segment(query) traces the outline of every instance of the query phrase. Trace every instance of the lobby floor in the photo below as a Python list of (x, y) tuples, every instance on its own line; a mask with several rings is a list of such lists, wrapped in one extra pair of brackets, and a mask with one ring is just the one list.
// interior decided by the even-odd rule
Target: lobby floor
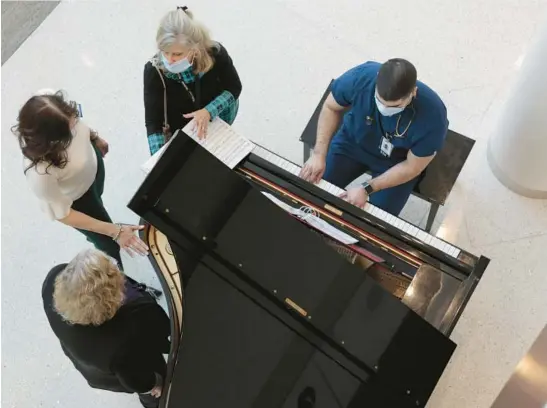
[[(368, 59), (381, 61), (394, 56), (406, 58), (416, 64), (420, 78), (439, 93), (448, 107), (451, 128), (477, 141), (446, 206), (439, 213), (434, 228), (438, 235), (476, 254), (492, 258), (491, 263), (451, 337), (459, 346), (427, 406), (433, 408), (489, 408), (517, 364), (547, 321), (547, 201), (526, 199), (510, 192), (494, 178), (486, 161), (486, 144), (528, 47), (547, 12), (546, 0), (497, 0), (448, 2), (439, 0), (332, 1), (322, 0), (235, 0), (223, 1), (203, 0), (188, 5), (230, 52), (244, 84), (235, 129), (243, 135), (296, 162), (302, 162), (302, 148), (298, 138), (330, 79)], [(40, 296), (42, 280), (53, 265), (69, 261), (87, 242), (76, 232), (45, 219), (25, 182), (16, 138), (10, 132), (20, 106), (39, 88), (63, 89), (82, 104), (84, 120), (110, 142), (110, 152), (106, 158), (107, 182), (104, 199), (115, 221), (136, 222), (138, 218), (125, 207), (144, 176), (139, 167), (148, 158), (142, 97), (142, 74), (145, 61), (155, 52), (155, 33), (160, 17), (177, 4), (164, 0), (148, 1), (128, 2), (107, 1), (62, 1), (2, 67), (2, 406), (8, 408), (99, 407), (138, 408), (138, 399), (90, 389), (64, 356), (45, 319)], [(155, 278), (147, 259), (126, 259), (127, 273), (151, 283)], [(428, 204), (411, 199), (402, 217), (424, 227)]]

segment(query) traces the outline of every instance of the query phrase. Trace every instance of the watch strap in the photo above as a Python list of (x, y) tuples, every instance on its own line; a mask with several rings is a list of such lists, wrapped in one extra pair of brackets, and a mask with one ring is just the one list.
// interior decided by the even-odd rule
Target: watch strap
[(367, 182), (366, 182), (362, 184), (364, 188), (368, 195), (374, 193), (374, 188)]

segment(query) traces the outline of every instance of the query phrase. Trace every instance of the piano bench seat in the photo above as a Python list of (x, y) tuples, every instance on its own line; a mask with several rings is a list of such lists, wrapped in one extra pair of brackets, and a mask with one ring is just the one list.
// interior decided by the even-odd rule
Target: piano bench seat
[[(451, 130), (448, 130), (443, 148), (436, 156), (421, 176), (421, 180), (417, 184), (412, 194), (429, 203), (430, 207), (426, 224), (425, 231), (430, 232), (439, 208), (444, 205), (475, 143), (474, 140)], [(332, 80), (323, 95), (300, 138), (303, 143), (304, 151), (304, 162), (308, 159), (315, 144), (318, 118), (323, 104), (330, 92)]]

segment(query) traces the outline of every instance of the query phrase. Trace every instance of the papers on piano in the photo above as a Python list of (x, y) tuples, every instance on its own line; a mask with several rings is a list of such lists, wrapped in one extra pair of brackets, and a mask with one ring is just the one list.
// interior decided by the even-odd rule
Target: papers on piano
[(347, 245), (358, 243), (358, 240), (331, 225), (327, 222), (321, 219), (312, 213), (303, 209), (298, 209), (294, 208), (280, 200), (276, 197), (269, 193), (263, 192), (264, 195), (286, 211), (298, 217), (305, 222), (323, 233), (340, 242)]
[(149, 173), (155, 165), (172, 140), (176, 137), (185, 137), (187, 135), (204, 147), (208, 151), (231, 169), (238, 165), (254, 148), (255, 146), (252, 142), (238, 134), (225, 122), (218, 117), (209, 123), (206, 139), (200, 140), (197, 135), (197, 132), (193, 130), (194, 124), (194, 119), (183, 128), (183, 131), (186, 135), (178, 136), (181, 132), (176, 132), (172, 139), (167, 143), (146, 162), (141, 167), (145, 173)]
[(217, 117), (209, 124), (206, 138), (200, 141), (197, 135), (197, 131), (193, 131), (194, 123), (194, 119), (183, 128), (183, 131), (231, 169), (238, 165), (255, 147), (252, 142), (235, 132), (230, 125)]

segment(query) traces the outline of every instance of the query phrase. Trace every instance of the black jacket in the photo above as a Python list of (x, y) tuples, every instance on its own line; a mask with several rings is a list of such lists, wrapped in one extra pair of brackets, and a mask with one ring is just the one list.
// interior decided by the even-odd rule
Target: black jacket
[[(219, 49), (213, 48), (212, 53), (214, 64), (211, 70), (206, 73), (194, 83), (187, 85), (196, 99), (196, 104), (181, 83), (163, 76), (167, 91), (167, 100), (168, 122), (173, 132), (185, 126), (192, 119), (187, 119), (181, 116), (203, 108), (225, 90), (230, 92), (235, 99), (239, 98), (242, 88), (240, 79), (230, 56), (225, 48), (219, 44)], [(151, 62), (146, 62), (144, 69), (144, 92), (145, 122), (148, 135), (162, 132), (164, 117), (164, 89), (158, 72)]]
[(170, 326), (169, 319), (164, 311), (151, 296), (145, 294), (140, 298), (123, 305), (112, 319), (99, 326), (70, 325), (53, 308), (53, 293), (55, 277), (67, 266), (63, 264), (55, 267), (49, 272), (43, 284), (42, 291), (43, 305), (52, 330), (58, 338), (65, 353), (88, 382), (91, 387), (118, 392), (141, 393), (150, 391), (156, 384), (155, 372), (165, 378), (165, 361), (161, 353), (169, 353), (169, 345)]

